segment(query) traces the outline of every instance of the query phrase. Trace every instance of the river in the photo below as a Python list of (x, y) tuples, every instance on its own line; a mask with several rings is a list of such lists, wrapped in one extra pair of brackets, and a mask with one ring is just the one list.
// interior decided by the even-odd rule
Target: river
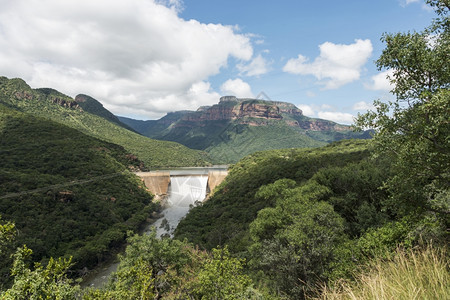
[[(167, 201), (165, 207), (161, 213), (162, 216), (144, 230), (144, 234), (150, 232), (154, 227), (158, 237), (165, 235), (173, 237), (173, 233), (182, 218), (186, 216), (190, 209), (205, 199), (207, 194), (208, 171), (222, 171), (227, 170), (227, 166), (213, 166), (215, 167), (191, 168), (183, 168), (171, 170), (165, 170), (165, 172), (170, 172), (170, 182)], [(82, 284), (83, 287), (101, 287), (107, 282), (109, 275), (117, 270), (118, 262), (111, 262), (99, 268), (84, 280)]]

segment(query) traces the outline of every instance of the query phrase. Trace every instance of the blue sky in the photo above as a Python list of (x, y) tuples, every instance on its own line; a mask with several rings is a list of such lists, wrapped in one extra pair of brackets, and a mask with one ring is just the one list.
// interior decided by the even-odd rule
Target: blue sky
[(52, 87), (71, 96), (81, 93), (89, 94), (100, 101), (115, 114), (142, 119), (158, 118), (171, 111), (186, 109), (196, 110), (199, 106), (216, 104), (221, 95), (232, 94), (241, 97), (253, 97), (263, 90), (271, 99), (294, 103), (308, 115), (350, 124), (354, 115), (367, 109), (374, 99), (389, 99), (389, 87), (384, 79), (386, 74), (378, 72), (374, 63), (385, 46), (379, 41), (383, 32), (402, 32), (410, 30), (421, 30), (430, 24), (434, 14), (421, 0), (339, 0), (307, 1), (281, 0), (277, 1), (123, 0), (0, 0), (0, 75), (23, 78), (33, 87)]

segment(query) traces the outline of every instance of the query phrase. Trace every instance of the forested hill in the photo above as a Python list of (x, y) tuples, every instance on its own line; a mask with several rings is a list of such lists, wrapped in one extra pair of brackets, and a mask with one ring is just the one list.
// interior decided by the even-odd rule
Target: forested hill
[(368, 139), (370, 135), (368, 131), (354, 132), (351, 126), (341, 125), (331, 121), (312, 118), (304, 116), (301, 110), (291, 103), (247, 98), (238, 98), (234, 96), (225, 96), (220, 98), (219, 103), (212, 106), (201, 107), (196, 111), (182, 111), (169, 113), (159, 120), (139, 121), (121, 117), (119, 119), (142, 134), (152, 138), (178, 142), (193, 149), (203, 150), (209, 153), (216, 162), (225, 163), (234, 163), (245, 156), (258, 151), (275, 149), (292, 148), (307, 148), (323, 146), (330, 142), (352, 138)]
[[(377, 203), (375, 198), (379, 193), (378, 188), (381, 184), (384, 177), (378, 168), (369, 163), (367, 159), (369, 152), (366, 141), (362, 140), (340, 142), (316, 149), (287, 149), (258, 152), (243, 159), (233, 166), (225, 180), (216, 190), (211, 198), (201, 206), (192, 210), (176, 229), (176, 237), (181, 239), (186, 238), (192, 242), (208, 249), (221, 245), (228, 244), (234, 252), (244, 251), (249, 241), (249, 224), (255, 220), (259, 211), (267, 207), (272, 207), (276, 205), (276, 198), (282, 196), (284, 189), (292, 189), (325, 174), (329, 170), (333, 170), (333, 181), (342, 185), (341, 193), (355, 193), (351, 187), (361, 184), (358, 188), (370, 191), (371, 195), (360, 195), (355, 199), (348, 199), (349, 203), (347, 208), (356, 213), (361, 205), (366, 201)], [(259, 191), (266, 186), (270, 186), (273, 194), (264, 197)], [(344, 179), (344, 174), (351, 177)], [(282, 184), (283, 180), (289, 184)], [(276, 188), (278, 180), (280, 185)]]
[(0, 102), (28, 113), (49, 119), (76, 129), (105, 141), (121, 145), (128, 151), (137, 156), (149, 167), (197, 166), (209, 164), (206, 153), (190, 149), (178, 143), (153, 140), (131, 131), (97, 101), (87, 96), (79, 95), (80, 103), (68, 96), (50, 88), (38, 89), (31, 89), (22, 79), (9, 79), (5, 77), (0, 77)]
[(9, 246), (8, 251), (2, 252), (0, 285), (8, 281), (12, 259), (10, 255), (17, 247), (26, 244), (33, 252), (32, 261), (46, 261), (51, 257), (73, 256), (74, 270), (80, 270), (85, 267), (91, 268), (108, 256), (112, 248), (123, 245), (127, 230), (136, 231), (156, 207), (150, 195), (137, 177), (127, 170), (140, 168), (141, 162), (122, 147), (84, 134), (79, 131), (50, 120), (24, 113), (0, 103), (0, 219), (15, 223), (18, 232), (15, 242)]
[(285, 295), (290, 299), (301, 299), (315, 290), (315, 286), (321, 282), (332, 282), (341, 278), (351, 278), (357, 266), (378, 255), (393, 252), (399, 243), (406, 246), (416, 245), (423, 239), (445, 244), (445, 220), (442, 216), (399, 213), (389, 201), (389, 191), (382, 188), (384, 183), (392, 174), (391, 161), (382, 157), (371, 159), (368, 140), (346, 140), (315, 149), (290, 149), (259, 152), (246, 157), (232, 167), (224, 182), (218, 187), (211, 198), (201, 206), (195, 208), (179, 223), (174, 236), (180, 240), (185, 239), (206, 249), (228, 248), (232, 255), (246, 260), (248, 270), (260, 285), (279, 295)]

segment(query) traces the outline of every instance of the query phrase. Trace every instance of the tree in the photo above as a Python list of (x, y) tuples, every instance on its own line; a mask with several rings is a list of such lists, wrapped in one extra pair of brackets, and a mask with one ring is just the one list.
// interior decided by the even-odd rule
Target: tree
[[(0, 223), (0, 255), (2, 255), (2, 249), (6, 246), (11, 243), (11, 242), (14, 238), (16, 234), (15, 228), (15, 224), (8, 221)], [(1, 215), (0, 217), (0, 222), (1, 220)]]
[(243, 274), (243, 265), (244, 261), (231, 257), (227, 247), (220, 249), (213, 249), (210, 257), (206, 261), (202, 267), (198, 275), (198, 282), (194, 286), (195, 299), (242, 299), (247, 287), (251, 285), (251, 280), (247, 275)]
[(376, 111), (357, 116), (358, 128), (373, 128), (375, 132), (373, 141), (375, 145), (375, 153), (380, 156), (388, 156), (393, 160), (393, 175), (384, 183), (391, 195), (390, 205), (399, 213), (431, 211), (443, 214), (450, 213), (449, 193), (450, 183), (450, 123), (448, 117), (450, 113), (450, 24), (448, 14), (450, 7), (450, 0), (426, 0), (428, 4), (435, 8), (438, 17), (430, 27), (421, 32), (414, 32), (390, 34), (384, 34), (381, 40), (387, 44), (376, 64), (379, 70), (391, 70), (391, 74), (388, 78), (393, 86), (392, 93), (397, 99), (388, 103), (374, 102)]
[(30, 256), (33, 251), (24, 246), (18, 249), (14, 255), (14, 262), (10, 272), (14, 278), (14, 283), (11, 288), (0, 294), (0, 298), (5, 300), (14, 299), (58, 299), (62, 300), (69, 299), (75, 299), (79, 298), (80, 289), (78, 285), (72, 286), (73, 281), (67, 278), (66, 273), (71, 264), (71, 259), (56, 259), (50, 258), (48, 264), (44, 267), (39, 263), (35, 263), (34, 271), (27, 266), (26, 261)]
[[(330, 194), (330, 189), (311, 180), (299, 187), (294, 188), (284, 183), (290, 183), (284, 179), (260, 188), (258, 195), (270, 195), (269, 191), (279, 190), (280, 194), (275, 207), (270, 207), (260, 210), (257, 217), (250, 225), (250, 234), (253, 241), (250, 251), (252, 257), (251, 264), (256, 270), (261, 270), (266, 275), (273, 290), (280, 294), (284, 294), (295, 299), (303, 299), (305, 293), (310, 292), (317, 280), (325, 280), (330, 264), (334, 258), (334, 250), (339, 243), (346, 238), (344, 231), (344, 219), (335, 212), (332, 205), (322, 200)], [(281, 186), (285, 186), (287, 190), (281, 190)]]

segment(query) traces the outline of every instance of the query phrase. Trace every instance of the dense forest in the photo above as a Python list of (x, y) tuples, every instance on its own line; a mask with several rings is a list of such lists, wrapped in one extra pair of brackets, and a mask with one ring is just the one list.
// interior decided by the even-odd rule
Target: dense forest
[[(152, 198), (143, 185), (129, 170), (139, 168), (142, 163), (133, 155), (124, 150), (123, 147), (96, 139), (64, 125), (17, 111), (0, 104), (0, 126), (1, 130), (0, 151), (0, 211), (3, 219), (14, 221), (18, 235), (13, 244), (9, 245), (9, 251), (24, 244), (33, 249), (32, 260), (46, 262), (50, 257), (73, 256), (76, 263), (72, 269), (79, 270), (85, 267), (91, 268), (106, 258), (112, 248), (120, 246), (124, 241), (128, 230), (136, 231), (152, 211), (156, 210), (157, 204), (152, 202)], [(10, 264), (9, 255), (4, 254), (6, 259), (1, 259), (1, 283), (8, 282)]]
[[(13, 244), (21, 238), (23, 224), (3, 215), (0, 225), (0, 255), (12, 252), (11, 273), (12, 285), (4, 288), (1, 297), (5, 299), (344, 299), (448, 299), (450, 295), (450, 280), (448, 251), (450, 214), (450, 65), (450, 3), (446, 0), (426, 0), (438, 17), (422, 32), (385, 34), (382, 38), (386, 45), (377, 63), (379, 70), (390, 69), (394, 100), (387, 103), (375, 101), (375, 110), (358, 116), (356, 124), (359, 129), (374, 128), (373, 138), (367, 141), (345, 140), (315, 149), (287, 149), (258, 152), (247, 156), (231, 167), (226, 179), (203, 205), (193, 208), (176, 230), (174, 239), (156, 237), (155, 232), (140, 236), (129, 231), (126, 251), (120, 255), (120, 266), (103, 289), (88, 288), (83, 290), (72, 280), (67, 272), (80, 257), (50, 258), (31, 266), (32, 248), (40, 245), (28, 239), (25, 246)], [(98, 146), (87, 150), (99, 154), (92, 159), (106, 159), (102, 163), (112, 169), (98, 174), (123, 173), (128, 161), (122, 148), (96, 140)], [(67, 202), (66, 194), (47, 193), (40, 197), (30, 194), (30, 205), (58, 205), (63, 213), (65, 205), (75, 205), (79, 198)], [(2, 142), (19, 123), (34, 122), (28, 115), (2, 107), (2, 114), (19, 116), (10, 122), (1, 122)], [(117, 222), (128, 224), (115, 195), (106, 194), (107, 209), (117, 209)], [(142, 193), (141, 206), (150, 205), (148, 195), (135, 183), (135, 193)], [(24, 182), (30, 190), (40, 187), (33, 182)], [(48, 255), (60, 256), (60, 250), (49, 249)], [(56, 132), (50, 136), (61, 137), (53, 142), (56, 146), (63, 137)], [(89, 177), (89, 172), (75, 177), (80, 180)], [(43, 160), (30, 171), (38, 172)], [(60, 178), (71, 174), (61, 169)], [(103, 212), (96, 207), (84, 212)], [(36, 152), (42, 139), (36, 139)], [(76, 155), (69, 150), (59, 154)]]

